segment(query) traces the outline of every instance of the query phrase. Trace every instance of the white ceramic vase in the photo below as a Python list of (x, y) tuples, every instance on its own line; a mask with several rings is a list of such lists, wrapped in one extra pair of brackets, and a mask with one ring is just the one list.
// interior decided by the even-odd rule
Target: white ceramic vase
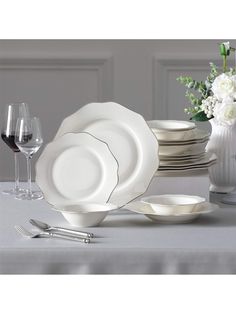
[(210, 187), (210, 191), (220, 193), (228, 193), (234, 190), (236, 186), (236, 125), (232, 126), (225, 126), (218, 123), (215, 119), (211, 119), (210, 121), (212, 128), (212, 132), (208, 143), (206, 147), (206, 151), (217, 154), (217, 161), (214, 165), (209, 168), (209, 175), (211, 184)]

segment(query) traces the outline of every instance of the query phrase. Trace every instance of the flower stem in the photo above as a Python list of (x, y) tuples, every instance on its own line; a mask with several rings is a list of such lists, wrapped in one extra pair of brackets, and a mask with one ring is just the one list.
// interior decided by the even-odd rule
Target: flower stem
[(225, 54), (223, 57), (223, 72), (225, 73), (227, 70), (227, 57)]

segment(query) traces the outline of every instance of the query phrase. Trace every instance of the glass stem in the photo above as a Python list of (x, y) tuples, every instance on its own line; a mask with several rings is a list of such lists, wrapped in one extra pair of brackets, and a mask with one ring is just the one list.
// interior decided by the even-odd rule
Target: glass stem
[(28, 181), (27, 179), (28, 183), (28, 195), (32, 195), (32, 189), (31, 174), (31, 157), (27, 155), (26, 157), (27, 161), (27, 171)]
[(14, 152), (15, 169), (15, 191), (18, 192), (19, 190), (19, 164), (18, 153), (16, 152)]

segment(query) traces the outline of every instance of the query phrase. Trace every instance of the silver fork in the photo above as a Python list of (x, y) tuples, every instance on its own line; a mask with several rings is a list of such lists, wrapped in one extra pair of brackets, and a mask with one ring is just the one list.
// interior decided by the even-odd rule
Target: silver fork
[(32, 233), (24, 228), (24, 227), (17, 225), (15, 227), (16, 231), (22, 235), (23, 236), (30, 238), (56, 238), (70, 240), (76, 241), (84, 243), (90, 243), (90, 239), (86, 238), (80, 238), (67, 235), (65, 235), (53, 233), (48, 232)]
[(93, 233), (84, 232), (76, 230), (69, 229), (60, 227), (55, 227), (51, 226), (48, 224), (35, 219), (30, 219), (29, 222), (33, 225), (40, 229), (40, 230), (44, 232), (55, 233), (60, 233), (73, 235), (79, 237), (86, 238), (90, 238), (94, 237)]

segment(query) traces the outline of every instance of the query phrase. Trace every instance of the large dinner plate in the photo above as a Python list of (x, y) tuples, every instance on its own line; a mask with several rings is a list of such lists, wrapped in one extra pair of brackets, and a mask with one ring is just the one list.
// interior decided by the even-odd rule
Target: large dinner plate
[(217, 159), (216, 154), (206, 153), (204, 157), (197, 160), (179, 161), (161, 161), (159, 166), (159, 170), (166, 168), (170, 169), (172, 168), (181, 169), (190, 167), (190, 168), (195, 166), (199, 167), (204, 166), (209, 166), (215, 163)]
[[(159, 144), (162, 145), (187, 145), (205, 142), (205, 141), (210, 139), (209, 138), (208, 136), (204, 138), (203, 139), (187, 141), (164, 141), (158, 140)], [(154, 133), (155, 135), (155, 132)]]
[(180, 170), (187, 170), (203, 168), (207, 168), (215, 164), (216, 162), (216, 160), (205, 164), (194, 165), (190, 166), (181, 166), (179, 167), (175, 166), (177, 167), (165, 166), (159, 167), (158, 171), (165, 171), (178, 170), (182, 171)]
[(36, 181), (43, 193), (45, 200), (57, 208), (60, 208), (67, 205), (73, 205), (84, 202), (105, 204), (109, 199), (118, 182), (118, 163), (109, 148), (107, 144), (87, 133), (80, 133), (76, 134), (68, 133), (47, 145), (36, 163)]
[(158, 143), (156, 137), (150, 129), (142, 116), (114, 102), (108, 102), (106, 103), (91, 103), (86, 105), (63, 121), (56, 135), (56, 139), (68, 132), (79, 132), (84, 131), (92, 134), (108, 144), (111, 150), (118, 161), (119, 165), (119, 182), (111, 196), (110, 202), (121, 206), (144, 193), (147, 189), (153, 176), (157, 170), (159, 165), (158, 150)]
[(160, 145), (159, 148), (160, 155), (163, 156), (182, 155), (182, 154), (187, 155), (191, 155), (203, 153), (208, 142), (207, 139), (205, 142), (199, 143), (183, 145)]
[(202, 158), (206, 154), (205, 150), (204, 152), (200, 152), (199, 154), (187, 154), (171, 155), (159, 155), (160, 160), (163, 161), (181, 161), (192, 160), (196, 160)]
[(208, 173), (208, 169), (211, 165), (209, 166), (207, 166), (191, 167), (183, 169), (171, 169), (165, 170), (167, 169), (161, 169), (156, 172), (156, 176), (168, 176), (177, 175), (177, 174), (181, 176), (183, 175), (190, 174), (194, 175), (199, 174), (203, 172)]
[(202, 168), (198, 168), (179, 170), (171, 170), (157, 171), (155, 175), (157, 177), (180, 177), (178, 176), (185, 177), (193, 176), (198, 175), (196, 176), (203, 175), (208, 175), (208, 167), (200, 167)]

